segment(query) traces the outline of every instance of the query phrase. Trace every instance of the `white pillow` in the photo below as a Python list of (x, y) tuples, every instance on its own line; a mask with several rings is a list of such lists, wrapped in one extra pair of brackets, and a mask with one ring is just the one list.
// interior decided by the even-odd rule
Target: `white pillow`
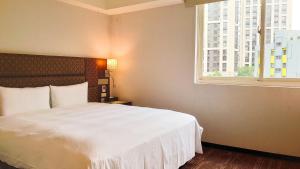
[(51, 96), (51, 100), (52, 108), (57, 107), (64, 107), (73, 105), (86, 104), (88, 101), (88, 84), (86, 81), (85, 83), (67, 86), (50, 86)]
[(6, 116), (21, 113), (30, 112), (50, 109), (50, 90), (48, 86), (44, 87), (28, 88), (14, 88), (0, 87), (0, 115)]

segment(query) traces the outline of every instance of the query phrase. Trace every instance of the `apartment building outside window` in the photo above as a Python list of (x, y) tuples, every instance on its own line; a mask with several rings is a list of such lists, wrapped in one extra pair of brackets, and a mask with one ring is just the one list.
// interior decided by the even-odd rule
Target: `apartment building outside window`
[[(199, 48), (197, 59), (197, 79), (222, 79), (243, 78), (259, 80), (268, 78), (289, 79), (300, 78), (300, 20), (296, 20), (300, 12), (293, 10), (293, 5), (300, 5), (299, 0), (228, 0), (219, 2), (206, 4), (201, 9), (197, 19), (200, 24), (198, 34), (201, 33), (198, 39), (199, 44), (203, 44)], [(265, 39), (263, 45), (261, 39)], [(261, 30), (262, 23), (264, 30)]]

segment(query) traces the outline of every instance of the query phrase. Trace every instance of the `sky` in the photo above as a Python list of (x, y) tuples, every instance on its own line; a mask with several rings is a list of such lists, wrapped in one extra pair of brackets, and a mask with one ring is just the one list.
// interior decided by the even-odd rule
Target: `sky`
[(292, 7), (293, 12), (292, 17), (293, 15), (292, 20), (292, 30), (300, 30), (300, 8), (299, 10), (300, 4), (300, 0), (293, 0)]

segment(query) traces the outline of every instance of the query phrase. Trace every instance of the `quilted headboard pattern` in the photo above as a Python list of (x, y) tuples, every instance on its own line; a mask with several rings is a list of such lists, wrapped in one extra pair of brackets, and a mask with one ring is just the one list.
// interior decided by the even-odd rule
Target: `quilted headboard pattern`
[(87, 81), (89, 82), (89, 101), (94, 102), (98, 101), (99, 97), (97, 79), (102, 77), (98, 75), (102, 75), (106, 68), (102, 66), (101, 67), (96, 64), (100, 61), (105, 62), (105, 59), (84, 58), (74, 57), (50, 56), (33, 55), (0, 53), (0, 86), (11, 87), (34, 87), (50, 85), (56, 85), (60, 86), (65, 85), (70, 85), (80, 83)]

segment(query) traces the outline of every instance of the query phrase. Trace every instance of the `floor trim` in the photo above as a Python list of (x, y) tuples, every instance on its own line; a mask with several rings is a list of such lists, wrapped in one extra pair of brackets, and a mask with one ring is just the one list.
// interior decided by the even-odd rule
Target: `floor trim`
[(294, 161), (300, 161), (300, 157), (286, 155), (273, 153), (266, 152), (254, 150), (242, 148), (229, 146), (223, 145), (212, 143), (206, 142), (202, 142), (203, 147), (204, 146), (216, 148), (226, 150), (238, 152), (250, 154), (256, 155), (260, 156), (269, 157), (280, 159), (284, 159)]

